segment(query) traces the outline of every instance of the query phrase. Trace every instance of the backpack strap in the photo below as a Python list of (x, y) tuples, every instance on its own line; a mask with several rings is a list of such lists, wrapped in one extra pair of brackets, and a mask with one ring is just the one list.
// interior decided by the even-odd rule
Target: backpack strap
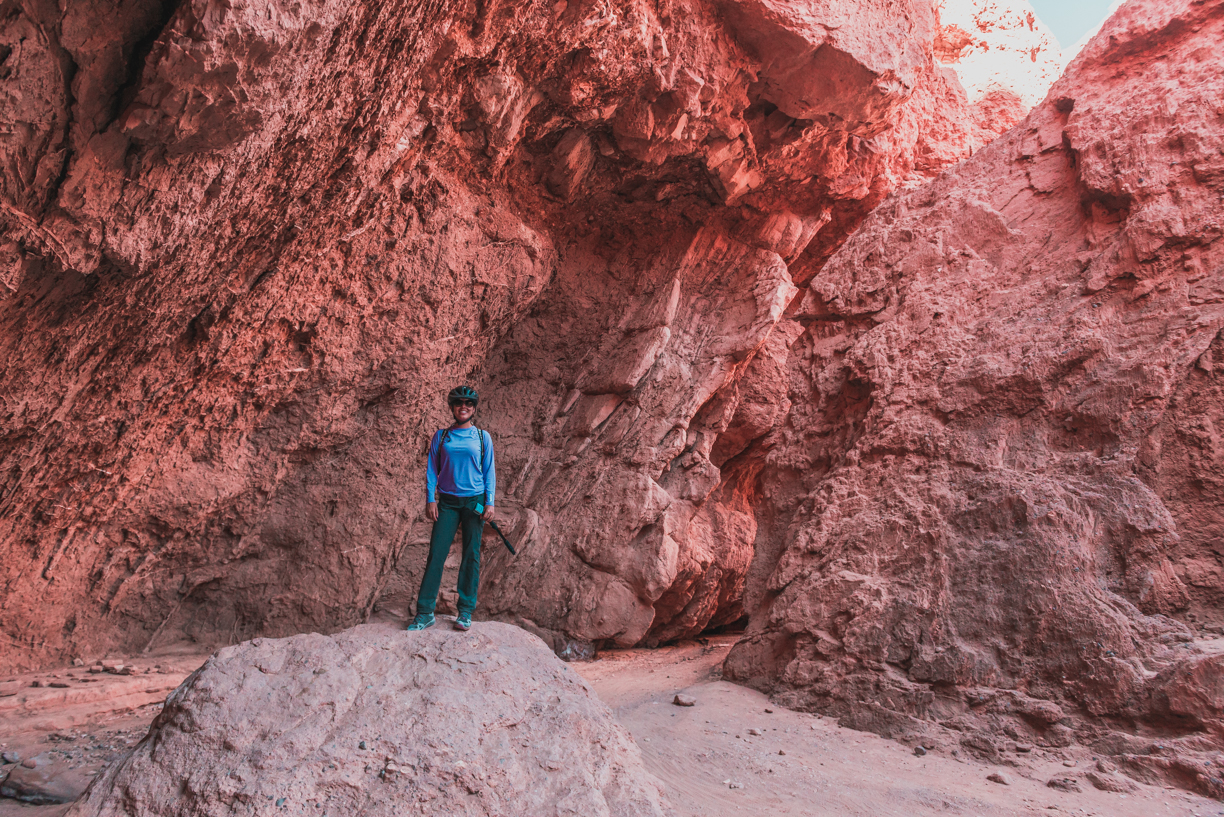
[(435, 454), (436, 461), (435, 466), (435, 473), (439, 476), (441, 475), (442, 455), (443, 447), (449, 436), (451, 429), (448, 427), (443, 431), (441, 439), (439, 441)]

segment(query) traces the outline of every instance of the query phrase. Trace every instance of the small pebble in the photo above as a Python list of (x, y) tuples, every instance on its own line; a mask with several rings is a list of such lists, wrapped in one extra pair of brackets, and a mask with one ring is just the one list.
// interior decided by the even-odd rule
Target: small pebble
[(1074, 767), (1076, 764), (1076, 762), (1072, 760), (1064, 760), (1062, 764), (1066, 767)]
[(988, 781), (1003, 785), (1010, 785), (1010, 781), (1007, 776), (999, 772), (995, 772), (987, 776)]
[(747, 731), (750, 736), (761, 736), (762, 734), (761, 730), (754, 728), (749, 728)]
[(688, 707), (694, 706), (696, 703), (696, 699), (691, 696), (683, 694), (676, 694), (673, 700), (673, 704), (677, 706)]
[(773, 714), (774, 710), (770, 708), (765, 708), (764, 711), (767, 714)]
[(363, 740), (359, 742), (359, 749), (364, 750), (368, 749), (367, 748), (367, 742)]
[(778, 755), (783, 756), (786, 754), (785, 751), (780, 749), (778, 752)]
[(914, 755), (921, 757), (927, 755), (927, 751), (924, 747), (920, 746), (915, 746), (913, 751)]
[(20, 755), (16, 752), (10, 752), (3, 752), (0, 757), (5, 764), (17, 763), (21, 761)]

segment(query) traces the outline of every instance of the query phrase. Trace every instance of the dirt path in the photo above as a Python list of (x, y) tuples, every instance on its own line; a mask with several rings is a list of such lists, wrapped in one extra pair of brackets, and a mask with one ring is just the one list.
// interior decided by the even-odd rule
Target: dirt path
[[(718, 667), (736, 638), (727, 636), (652, 650), (604, 651), (597, 662), (573, 665), (591, 684), (635, 738), (650, 769), (661, 778), (680, 817), (737, 817), (741, 815), (802, 815), (814, 817), (924, 817), (928, 815), (962, 815), (998, 817), (1062, 814), (1105, 817), (1204, 817), (1224, 814), (1224, 804), (1176, 790), (1140, 785), (1130, 795), (1098, 791), (1081, 778), (1082, 792), (1070, 793), (1047, 788), (1046, 781), (1092, 768), (1096, 757), (1081, 747), (1050, 752), (1036, 748), (1018, 767), (1003, 767), (932, 753), (917, 758), (908, 747), (872, 734), (841, 728), (833, 720), (776, 707), (761, 693), (720, 680)], [(698, 701), (692, 708), (672, 705), (675, 693), (688, 694)], [(1009, 778), (1007, 786), (986, 780), (994, 772)]]
[[(931, 753), (919, 758), (906, 746), (866, 733), (841, 728), (832, 720), (776, 707), (760, 693), (720, 680), (719, 666), (736, 637), (723, 636), (659, 649), (602, 652), (599, 661), (570, 665), (583, 675), (636, 739), (650, 770), (662, 780), (679, 817), (739, 817), (743, 815), (791, 815), (869, 817), (944, 815), (994, 816), (1067, 814), (1082, 817), (1216, 817), (1224, 814), (1224, 804), (1175, 790), (1140, 785), (1130, 795), (1097, 791), (1083, 781), (1084, 792), (1072, 793), (1048, 789), (1045, 781), (1090, 767), (1096, 760), (1084, 749), (1033, 751), (1017, 768), (985, 765), (970, 758)], [(129, 675), (90, 672), (84, 668), (0, 680), (0, 751), (17, 753), (24, 758), (46, 753), (64, 767), (89, 776), (119, 757), (145, 734), (164, 697), (207, 657), (189, 652), (133, 660)], [(0, 817), (60, 817), (69, 806), (31, 806), (0, 797)], [(698, 701), (692, 708), (672, 705), (675, 693), (689, 694)], [(1007, 775), (1008, 786), (986, 780), (992, 772)], [(2, 777), (12, 764), (0, 766)]]
[[(123, 756), (129, 748), (143, 738), (166, 696), (208, 657), (189, 650), (108, 663), (112, 672), (80, 667), (0, 679), (0, 752), (15, 754), (23, 760), (41, 756), (49, 757), (59, 773), (65, 773), (82, 787), (109, 763)], [(69, 805), (31, 806), (9, 798), (0, 798), (0, 817), (60, 817)], [(0, 766), (0, 780), (16, 765), (6, 763)]]

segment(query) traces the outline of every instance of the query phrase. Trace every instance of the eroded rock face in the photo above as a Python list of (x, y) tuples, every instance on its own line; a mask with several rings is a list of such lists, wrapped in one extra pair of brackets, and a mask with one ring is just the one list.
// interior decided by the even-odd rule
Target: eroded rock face
[(503, 518), (522, 548), (514, 563), (489, 563), (485, 609), (578, 641), (668, 638), (736, 617), (756, 524), (750, 509), (754, 472), (734, 458), (782, 415), (787, 304), (864, 215), (895, 186), (931, 174), (985, 141), (960, 84), (933, 60), (938, 15), (929, 0), (820, 5), (766, 2), (377, 3), (319, 0), (297, 4), (133, 1), (122, 4), (22, 5), (0, 19), (0, 85), (18, 126), (0, 148), (0, 274), (10, 294), (0, 303), (0, 472), (3, 666), (28, 666), (187, 636), (211, 642), (347, 626), (362, 619), (385, 588), (412, 588), (423, 563), (422, 458), (430, 432), (447, 421), (441, 395), (457, 382), (474, 381), (486, 396), (480, 420), (499, 441)]
[(612, 817), (669, 814), (658, 784), (644, 769), (637, 747), (582, 678), (563, 664), (543, 642), (515, 627), (489, 621), (463, 633), (437, 628), (417, 634), (364, 626), (329, 637), (314, 634), (245, 643), (220, 651), (173, 693), (147, 735), (123, 760), (111, 765), (69, 813), (75, 815), (198, 815), (309, 813), (392, 815), (419, 813), (477, 815), (574, 813)]
[[(795, 316), (805, 327), (788, 358), (791, 410), (762, 466), (767, 521), (745, 596), (751, 631), (728, 659), (729, 674), (768, 686), (796, 705), (845, 713), (856, 723), (896, 733), (925, 718), (961, 730), (1060, 745), (1077, 739), (1124, 758), (1127, 767), (1224, 795), (1216, 767), (1223, 735), (1219, 656), (1191, 645), (1192, 633), (1177, 617), (1193, 607), (1204, 619), (1218, 617), (1220, 495), (1215, 477), (1219, 334), (1224, 322), (1224, 244), (1221, 240), (1224, 138), (1220, 120), (1224, 3), (1152, 2), (1126, 4), (1022, 124), (937, 181), (884, 203), (812, 281)], [(1160, 743), (1105, 728), (1100, 721), (1164, 729)]]
[(1040, 20), (1028, 0), (1013, 0), (1007, 3), (984, 3), (971, 0), (940, 0), (938, 6), (940, 29), (934, 45), (936, 59), (942, 64), (953, 67), (977, 116), (988, 128), (989, 118), (1004, 110), (1019, 110), (1024, 114), (1042, 100), (1062, 71), (1062, 60), (1056, 39)]

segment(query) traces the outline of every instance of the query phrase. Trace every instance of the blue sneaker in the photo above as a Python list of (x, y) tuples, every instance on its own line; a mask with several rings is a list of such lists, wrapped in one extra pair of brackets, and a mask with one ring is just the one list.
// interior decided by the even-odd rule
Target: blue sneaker
[(471, 613), (460, 613), (455, 621), (455, 628), (462, 631), (466, 631), (470, 629), (472, 622)]
[(427, 614), (417, 614), (412, 623), (408, 625), (407, 630), (412, 631), (416, 631), (423, 630), (434, 625), (437, 622), (433, 613)]

